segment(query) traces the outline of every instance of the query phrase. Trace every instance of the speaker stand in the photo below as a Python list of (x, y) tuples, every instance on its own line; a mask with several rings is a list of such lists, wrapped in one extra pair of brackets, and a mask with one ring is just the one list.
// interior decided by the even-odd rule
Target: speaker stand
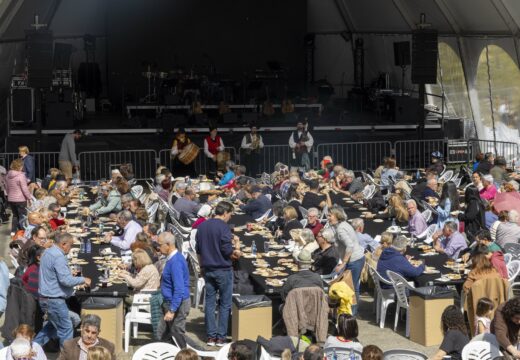
[(404, 89), (405, 79), (406, 69), (406, 65), (402, 65), (401, 67), (402, 71), (401, 84), (401, 96), (404, 96)]

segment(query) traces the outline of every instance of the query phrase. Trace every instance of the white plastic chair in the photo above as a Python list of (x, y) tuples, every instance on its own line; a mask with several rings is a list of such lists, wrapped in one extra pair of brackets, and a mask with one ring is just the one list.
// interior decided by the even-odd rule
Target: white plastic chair
[(508, 280), (510, 284), (512, 284), (520, 272), (520, 260), (511, 260), (510, 262), (506, 264), (506, 265), (508, 272)]
[(9, 255), (11, 262), (11, 263), (14, 268), (14, 269), (18, 269), (19, 265), (19, 264), (16, 257), (11, 254), (9, 254)]
[(148, 214), (148, 221), (150, 222), (154, 222), (155, 218), (159, 205), (159, 203), (155, 202), (156, 203), (152, 203), (148, 208), (147, 206), (146, 210)]
[(327, 217), (328, 215), (328, 206), (325, 206), (322, 211), (322, 213), (319, 221), (323, 224), (324, 223), (328, 221)]
[(272, 210), (270, 209), (260, 217), (254, 220), (257, 222), (261, 222), (266, 219), (268, 218), (271, 213)]
[(420, 234), (415, 237), (420, 240), (431, 238), (436, 229), (436, 224), (431, 224), (433, 225), (428, 226), (426, 230)]
[(505, 254), (504, 255), (504, 261), (506, 265), (511, 261), (513, 256), (511, 255), (513, 254), (507, 253)]
[(367, 200), (371, 199), (374, 195), (376, 191), (376, 187), (374, 184), (370, 184), (366, 186), (365, 187), (362, 192), (363, 198)]
[(394, 331), (396, 331), (399, 317), (400, 309), (404, 309), (407, 311), (406, 316), (406, 328), (405, 333), (406, 337), (409, 337), (410, 327), (409, 307), (408, 298), (406, 291), (408, 289), (414, 289), (414, 287), (409, 284), (405, 278), (398, 274), (387, 269), (387, 275), (391, 282), (394, 288), (397, 299), (395, 316), (394, 323)]
[(383, 354), (384, 360), (427, 360), (428, 356), (422, 353), (413, 350), (403, 349), (392, 349), (394, 350), (389, 350), (384, 352)]
[(151, 294), (143, 293), (139, 293), (134, 295), (133, 300), (130, 311), (125, 315), (125, 320), (124, 349), (127, 353), (129, 349), (130, 333), (130, 329), (132, 325), (133, 334), (134, 338), (137, 337), (138, 329), (138, 324), (151, 324), (150, 300)]
[(506, 243), (503, 247), (505, 253), (508, 253), (512, 255), (512, 260), (520, 260), (520, 244), (516, 243)]
[(160, 342), (153, 343), (147, 344), (138, 349), (133, 355), (132, 360), (171, 360), (175, 359), (175, 356), (180, 352), (179, 348), (171, 344)]
[(193, 252), (188, 252), (188, 263), (194, 278), (196, 279), (193, 294), (193, 307), (197, 308), (199, 305), (203, 305), (203, 299), (202, 295), (205, 289), (205, 282), (204, 278), (200, 276), (200, 269), (197, 257)]
[(460, 187), (462, 180), (462, 176), (461, 178), (457, 178), (453, 180), (451, 180), (455, 185), (458, 189)]
[(439, 177), (438, 182), (442, 182), (444, 183), (450, 181), (453, 176), (454, 172), (451, 170), (447, 170)]
[(188, 344), (186, 344), (186, 348), (194, 350), (200, 358), (212, 358), (216, 359), (218, 355), (219, 351), (207, 351), (199, 350), (194, 348)]
[(143, 186), (139, 185), (136, 185), (131, 188), (131, 193), (135, 200), (136, 199), (140, 199), (140, 198), (143, 193)]
[(308, 219), (304, 218), (305, 219), (300, 220), (300, 222), (304, 228), (306, 227), (308, 223)]
[(421, 214), (426, 222), (427, 223), (431, 220), (432, 216), (432, 211), (429, 209), (427, 209), (422, 212), (421, 213)]
[(229, 343), (225, 345), (218, 351), (218, 353), (215, 359), (216, 360), (228, 360), (228, 356), (229, 350), (231, 346), (231, 343)]
[(484, 341), (471, 341), (463, 348), (462, 355), (462, 360), (492, 360), (502, 355), (498, 348), (488, 342)]
[(386, 313), (389, 305), (395, 302), (394, 300), (395, 296), (395, 291), (393, 287), (390, 289), (383, 289), (381, 286), (381, 282), (387, 285), (393, 286), (392, 282), (385, 279), (374, 268), (369, 265), (369, 272), (372, 278), (375, 285), (376, 291), (376, 322), (379, 322), (379, 327), (384, 328), (386, 317)]
[(304, 220), (305, 219), (307, 218), (308, 210), (301, 206), (299, 206), (299, 210)]

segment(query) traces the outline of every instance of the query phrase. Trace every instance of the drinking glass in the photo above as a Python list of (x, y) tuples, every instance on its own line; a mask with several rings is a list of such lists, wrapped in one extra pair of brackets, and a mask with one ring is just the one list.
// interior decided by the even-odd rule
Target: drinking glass
[(270, 249), (270, 245), (269, 241), (265, 241), (264, 244), (264, 253), (268, 253)]

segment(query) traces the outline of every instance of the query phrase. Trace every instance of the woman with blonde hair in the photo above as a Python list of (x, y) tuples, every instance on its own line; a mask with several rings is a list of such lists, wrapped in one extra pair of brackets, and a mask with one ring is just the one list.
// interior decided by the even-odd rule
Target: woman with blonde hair
[(291, 240), (291, 230), (296, 229), (302, 229), (303, 225), (298, 221), (298, 216), (297, 212), (295, 208), (291, 206), (286, 206), (283, 210), (284, 225), (282, 231), (282, 238), (285, 240)]
[(127, 283), (129, 286), (133, 287), (136, 293), (142, 290), (157, 290), (160, 286), (160, 276), (156, 267), (152, 263), (152, 261), (146, 251), (141, 249), (136, 249), (132, 254), (132, 263), (137, 272), (137, 276), (133, 276), (125, 270), (120, 275)]
[(373, 219), (371, 218), (380, 219), (388, 219), (395, 218), (397, 225), (402, 226), (407, 226), (408, 224), (409, 215), (406, 207), (401, 197), (396, 194), (392, 194), (388, 200), (388, 207), (380, 214), (373, 214), (369, 212), (365, 212), (364, 214), (367, 219)]
[(18, 231), (23, 229), (21, 222), (27, 213), (27, 207), (31, 200), (32, 196), (28, 188), (28, 181), (23, 171), (23, 159), (16, 159), (11, 162), (9, 171), (6, 177), (6, 189), (7, 199), (13, 215), (12, 217), (11, 234), (12, 235)]
[(112, 360), (111, 354), (109, 350), (104, 347), (100, 346), (94, 346), (88, 349), (87, 360)]

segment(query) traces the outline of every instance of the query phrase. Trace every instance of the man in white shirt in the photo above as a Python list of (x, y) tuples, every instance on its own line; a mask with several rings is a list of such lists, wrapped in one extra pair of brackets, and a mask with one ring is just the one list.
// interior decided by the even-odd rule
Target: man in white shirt
[(264, 146), (262, 136), (258, 132), (258, 128), (254, 125), (250, 125), (251, 132), (248, 134), (244, 134), (240, 148), (244, 150), (242, 154), (242, 163), (246, 165), (246, 170), (248, 176), (256, 177), (261, 171), (261, 151)]
[(122, 250), (126, 250), (130, 249), (131, 244), (135, 241), (136, 235), (140, 232), (142, 232), (142, 227), (136, 221), (132, 220), (132, 213), (127, 210), (122, 210), (117, 216), (117, 223), (123, 230), (123, 234), (120, 236), (113, 236), (113, 232), (107, 233), (105, 237), (105, 242), (109, 243), (122, 249)]
[(297, 128), (291, 135), (289, 139), (289, 146), (293, 152), (292, 157), (291, 164), (292, 168), (298, 168), (303, 171), (308, 171), (311, 167), (309, 154), (312, 148), (313, 144), (313, 139), (312, 135), (308, 132), (306, 124), (302, 121), (298, 121)]

